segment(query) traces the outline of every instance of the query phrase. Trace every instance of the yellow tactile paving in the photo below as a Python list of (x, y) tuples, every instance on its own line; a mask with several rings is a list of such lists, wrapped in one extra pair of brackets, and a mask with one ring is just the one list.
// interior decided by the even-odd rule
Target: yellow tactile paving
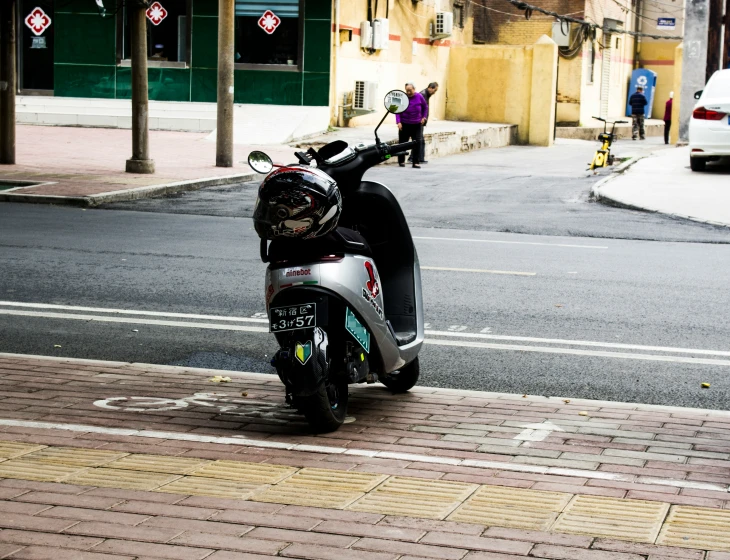
[(45, 448), (28, 454), (23, 457), (24, 460), (37, 462), (80, 467), (94, 467), (103, 465), (124, 457), (128, 453), (79, 448), (63, 447), (47, 447)]
[(106, 465), (109, 468), (137, 471), (141, 471), (174, 474), (187, 474), (211, 462), (209, 460), (184, 457), (132, 454), (115, 461)]
[(179, 475), (172, 475), (165, 473), (152, 473), (118, 469), (104, 468), (89, 469), (75, 476), (68, 478), (65, 482), (79, 485), (142, 490), (153, 490), (165, 484), (167, 484), (179, 478)]
[(669, 504), (659, 502), (580, 495), (574, 497), (552, 527), (552, 531), (641, 542), (654, 542), (658, 534), (669, 508)]
[(721, 551), (730, 551), (730, 511), (686, 506), (672, 506), (670, 513), (660, 533), (657, 543), (664, 546), (685, 547)]
[(283, 480), (297, 472), (298, 468), (279, 465), (221, 460), (208, 463), (200, 468), (191, 473), (198, 477), (205, 477), (238, 481), (242, 482), (253, 483), (273, 484)]
[(497, 486), (482, 486), (447, 519), (455, 521), (481, 524), (485, 525), (546, 531), (569, 502), (574, 495), (566, 493), (539, 491)]
[(338, 509), (342, 509), (356, 500), (385, 480), (388, 476), (366, 473), (309, 468), (305, 468), (284, 481), (260, 493), (255, 494), (251, 499), (257, 501)]
[(479, 485), (455, 482), (404, 477), (391, 477), (376, 489), (347, 508), (352, 510), (386, 514), (437, 519), (443, 519), (457, 507), (478, 488)]
[(27, 480), (50, 482), (57, 482), (64, 481), (70, 476), (85, 470), (85, 467), (80, 467), (65, 465), (58, 465), (33, 461), (27, 461), (20, 459), (8, 460), (0, 463), (0, 478), (9, 478)]
[(0, 441), (0, 478), (5, 478), (174, 493), (182, 495), (198, 495), (371, 512), (385, 514), (442, 519), (500, 527), (522, 528), (611, 538), (670, 546), (730, 552), (730, 510), (681, 506), (673, 506), (660, 502), (577, 495), (522, 489), (356, 472), (230, 461), (211, 461), (186, 457), (173, 457), (38, 445)]
[(158, 488), (154, 491), (187, 495), (197, 495), (237, 499), (248, 499), (257, 491), (265, 487), (265, 485), (249, 483), (231, 480), (217, 479), (193, 476), (186, 476)]
[(11, 459), (45, 448), (47, 446), (41, 445), (0, 441), (0, 460)]

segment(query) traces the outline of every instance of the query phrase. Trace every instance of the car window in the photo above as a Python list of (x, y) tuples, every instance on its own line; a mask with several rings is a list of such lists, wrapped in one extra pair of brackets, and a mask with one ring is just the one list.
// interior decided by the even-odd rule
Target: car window
[(703, 97), (707, 98), (710, 97), (730, 97), (730, 71), (724, 71), (713, 75), (704, 92)]

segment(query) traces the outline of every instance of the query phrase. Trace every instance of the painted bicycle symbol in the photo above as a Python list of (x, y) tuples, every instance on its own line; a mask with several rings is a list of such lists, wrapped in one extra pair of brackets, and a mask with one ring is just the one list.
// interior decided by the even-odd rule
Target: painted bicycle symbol
[(98, 400), (93, 403), (97, 407), (109, 410), (128, 412), (144, 412), (148, 413), (180, 410), (196, 406), (212, 409), (211, 413), (230, 415), (246, 418), (254, 418), (265, 419), (270, 422), (284, 424), (294, 421), (301, 421), (301, 417), (285, 404), (247, 399), (224, 393), (216, 392), (212, 393), (197, 393), (191, 396), (178, 399), (140, 396), (122, 397), (114, 397)]

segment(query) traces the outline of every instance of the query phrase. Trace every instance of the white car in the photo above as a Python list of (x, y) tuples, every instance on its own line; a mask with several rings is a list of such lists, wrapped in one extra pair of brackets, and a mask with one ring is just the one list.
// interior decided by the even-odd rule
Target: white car
[(692, 171), (704, 171), (707, 161), (713, 161), (725, 156), (730, 156), (730, 69), (723, 69), (715, 72), (707, 83), (704, 90), (695, 93), (695, 97), (698, 101), (694, 108), (689, 127), (690, 164)]

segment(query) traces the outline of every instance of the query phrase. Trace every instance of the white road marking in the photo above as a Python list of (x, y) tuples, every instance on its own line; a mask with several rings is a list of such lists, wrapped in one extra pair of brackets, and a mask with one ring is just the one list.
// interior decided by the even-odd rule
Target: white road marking
[[(588, 356), (667, 362), (725, 366), (730, 365), (730, 360), (722, 360), (649, 354), (629, 353), (536, 346), (525, 344), (499, 344), (475, 342), (464, 340), (446, 340), (439, 338), (426, 338), (427, 344), (474, 348)], [(117, 323), (232, 331), (239, 332), (269, 333), (269, 329), (264, 327), (216, 323), (151, 319), (144, 317), (127, 317), (5, 309), (0, 308), (0, 315), (36, 317), (91, 322)], [(573, 346), (584, 346), (646, 351), (730, 357), (730, 351), (722, 351), (637, 345), (561, 339), (548, 339), (464, 332), (465, 326), (453, 326), (447, 331), (425, 330), (427, 336), (497, 340)], [(239, 318), (205, 315), (196, 315), (177, 314), (173, 316), (192, 317), (203, 317), (223, 321), (243, 321), (268, 322), (264, 319)], [(68, 306), (57, 306), (74, 309), (90, 309)], [(41, 304), (31, 304), (38, 307), (51, 305)], [(135, 314), (137, 312), (125, 310), (124, 313)], [(156, 312), (144, 312), (147, 317)], [(117, 313), (117, 310), (103, 310), (112, 313)], [(0, 302), (1, 306), (10, 302)], [(458, 328), (461, 332), (455, 332)]]
[(478, 273), (483, 273), (503, 275), (533, 276), (536, 276), (535, 272), (504, 271), (498, 270), (478, 269), (464, 268), (440, 267), (426, 266), (419, 267), (423, 270), (448, 271)]
[(461, 238), (445, 238), (437, 237), (415, 236), (412, 239), (448, 241), (471, 242), (489, 243), (506, 244), (514, 244), (538, 246), (561, 247), (587, 249), (608, 249), (608, 246), (598, 246), (571, 244), (549, 243), (516, 241), (498, 240), (475, 239)]
[[(472, 467), (517, 472), (527, 472), (572, 477), (608, 480), (627, 482), (634, 482), (634, 476), (600, 471), (594, 471), (556, 467), (537, 466), (503, 462), (460, 459), (434, 456), (360, 449), (277, 442), (272, 440), (259, 440), (249, 439), (242, 436), (213, 436), (176, 432), (114, 428), (87, 425), (0, 419), (0, 426), (69, 431), (73, 432), (144, 437), (154, 439), (203, 442), (227, 445), (234, 445), (325, 454), (337, 454), (403, 460), (414, 462)], [(656, 478), (648, 478), (641, 483), (646, 484), (727, 492), (730, 488), (726, 485), (680, 480)]]
[(153, 325), (192, 328), (222, 330), (269, 333), (269, 329), (265, 327), (261, 327), (237, 325), (180, 321), (170, 321), (128, 317), (111, 317), (95, 315), (90, 315), (26, 311), (17, 311), (0, 309), (0, 315), (25, 316), (58, 319), (65, 319), (78, 320), (90, 322), (102, 322)]
[(470, 333), (460, 332), (456, 333), (450, 329), (446, 331), (426, 330), (425, 335), (496, 340), (523, 342), (531, 342), (543, 344), (555, 344), (575, 346), (582, 346), (601, 347), (634, 350), (667, 352), (678, 353), (723, 356), (730, 357), (730, 351), (680, 348), (659, 346), (635, 345), (623, 343), (614, 343), (590, 341), (563, 339), (554, 339), (486, 334), (484, 330), (480, 333)]
[(150, 311), (87, 307), (38, 303), (13, 302), (7, 301), (0, 301), (0, 307), (15, 307), (41, 309), (51, 309), (75, 311), (80, 311), (129, 315), (169, 317), (192, 319), (208, 319), (220, 321), (243, 322), (268, 323), (268, 318), (259, 318), (260, 313), (254, 314), (254, 317), (239, 317), (208, 315)]
[(709, 365), (730, 366), (730, 360), (721, 360), (675, 356), (669, 356), (646, 354), (614, 352), (591, 350), (587, 350), (519, 345), (498, 344), (474, 342), (445, 340), (428, 338), (424, 340), (425, 344), (504, 350), (557, 354), (562, 354), (611, 358), (630, 359), (652, 361)]
[(545, 440), (554, 431), (566, 431), (549, 421), (546, 421), (541, 423), (525, 424), (521, 427), (527, 428), (512, 439), (516, 440), (520, 440), (528, 442)]

